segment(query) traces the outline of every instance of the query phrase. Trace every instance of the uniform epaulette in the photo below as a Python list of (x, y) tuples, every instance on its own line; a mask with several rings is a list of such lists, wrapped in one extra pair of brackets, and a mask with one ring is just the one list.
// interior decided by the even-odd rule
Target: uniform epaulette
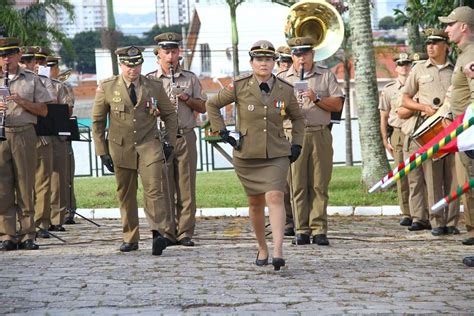
[(56, 83), (62, 83), (60, 80), (51, 78), (51, 82), (52, 81)]
[(100, 83), (104, 83), (115, 80), (118, 76), (121, 76), (119, 75), (114, 75), (114, 76), (101, 80)]
[(36, 74), (36, 73), (28, 69), (24, 68), (23, 71), (27, 73), (29, 73)]
[(39, 77), (44, 78), (51, 79), (47, 76), (42, 74), (37, 74)]
[(323, 69), (329, 69), (328, 66), (324, 65), (317, 64), (316, 66)]
[(395, 79), (394, 81), (392, 81), (386, 84), (384, 87), (385, 88), (395, 84), (396, 83)]
[(235, 82), (245, 79), (247, 79), (253, 76), (253, 73), (249, 73), (241, 75), (240, 75), (233, 80)]
[(283, 70), (277, 73), (276, 74), (277, 78), (280, 74), (282, 74), (288, 71), (288, 69), (284, 70)]
[(148, 77), (148, 75), (144, 77), (148, 78), (147, 79), (155, 81), (162, 81), (160, 79), (154, 76), (152, 76)]
[(192, 71), (184, 69), (181, 69), (182, 73), (183, 72), (194, 74)]
[(278, 77), (276, 77), (276, 79), (283, 83), (284, 83), (293, 88), (293, 85), (289, 82), (282, 78)]
[(156, 77), (155, 72), (156, 74), (156, 70), (155, 70), (151, 72), (150, 72), (145, 75), (145, 77), (150, 78), (154, 78)]

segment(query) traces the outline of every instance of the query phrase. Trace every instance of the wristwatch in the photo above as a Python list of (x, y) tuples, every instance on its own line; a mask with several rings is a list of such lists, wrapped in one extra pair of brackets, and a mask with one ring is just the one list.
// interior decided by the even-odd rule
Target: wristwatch
[(321, 101), (321, 96), (320, 98), (319, 94), (316, 94), (315, 100), (313, 101), (316, 105), (317, 104)]

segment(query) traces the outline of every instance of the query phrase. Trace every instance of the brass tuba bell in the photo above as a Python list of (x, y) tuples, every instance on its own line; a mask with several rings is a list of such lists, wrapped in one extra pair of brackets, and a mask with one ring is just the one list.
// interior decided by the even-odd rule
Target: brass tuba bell
[(72, 69), (67, 69), (63, 71), (58, 74), (57, 80), (61, 81), (62, 82), (67, 81), (71, 74), (72, 73)]
[(338, 50), (344, 38), (344, 24), (341, 16), (334, 6), (322, 0), (305, 0), (297, 3), (290, 7), (290, 11), (287, 18), (287, 23), (285, 27), (285, 36), (287, 40), (296, 37), (303, 37), (307, 36), (312, 38), (316, 41), (315, 48), (316, 52), (315, 57), (315, 61), (320, 61), (330, 57)]

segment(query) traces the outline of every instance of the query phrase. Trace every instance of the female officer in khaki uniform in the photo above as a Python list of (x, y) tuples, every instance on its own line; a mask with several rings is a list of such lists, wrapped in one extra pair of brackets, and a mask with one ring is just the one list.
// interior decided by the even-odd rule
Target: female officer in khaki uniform
[[(254, 72), (234, 80), (233, 84), (223, 89), (211, 99), (206, 104), (212, 130), (219, 131), (223, 139), (234, 147), (233, 162), (235, 169), (248, 197), (250, 217), (255, 231), (259, 249), (256, 261), (256, 265), (260, 266), (267, 265), (269, 253), (265, 239), (265, 222), (264, 211), (265, 203), (269, 208), (274, 246), (272, 263), (276, 271), (286, 264), (282, 252), (282, 248), (285, 219), (285, 212), (283, 199), (286, 183), (286, 177), (290, 163), (296, 160), (300, 153), (303, 136), (303, 118), (293, 92), (293, 86), (271, 74), (275, 63), (275, 49), (270, 42), (262, 40), (255, 43), (249, 53), (251, 66)], [(241, 135), (239, 141), (232, 137), (226, 127), (219, 109), (235, 101), (237, 112), (237, 122), (236, 129)], [(287, 115), (293, 123), (292, 139), (293, 145), (286, 139), (283, 130), (283, 120)]]

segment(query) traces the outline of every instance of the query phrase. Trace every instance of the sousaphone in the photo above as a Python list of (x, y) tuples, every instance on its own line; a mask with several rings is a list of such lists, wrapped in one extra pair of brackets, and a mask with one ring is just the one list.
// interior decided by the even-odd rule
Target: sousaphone
[(290, 11), (287, 18), (287, 23), (285, 27), (285, 36), (287, 40), (291, 38), (308, 36), (313, 38), (316, 42), (315, 48), (316, 52), (315, 57), (315, 61), (320, 61), (328, 58), (334, 54), (339, 48), (344, 38), (344, 24), (341, 16), (334, 6), (322, 0), (308, 0), (299, 2), (290, 7)]

